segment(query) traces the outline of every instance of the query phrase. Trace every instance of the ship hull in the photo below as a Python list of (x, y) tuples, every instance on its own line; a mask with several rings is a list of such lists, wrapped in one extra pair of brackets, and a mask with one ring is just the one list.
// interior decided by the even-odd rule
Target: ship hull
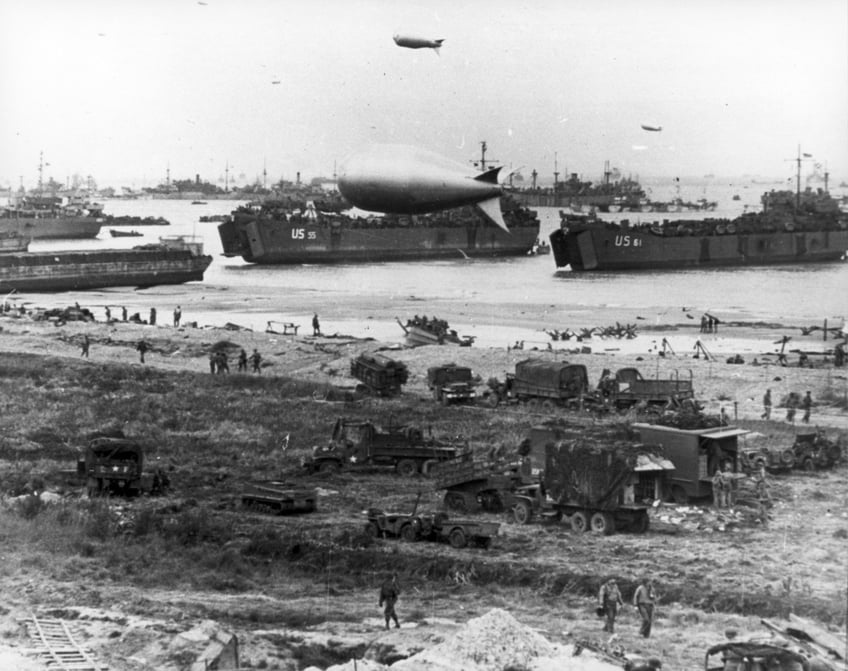
[(0, 217), (0, 233), (13, 233), (33, 239), (78, 239), (95, 238), (99, 233), (104, 220), (100, 218), (86, 217), (58, 216), (60, 217)]
[(848, 249), (848, 230), (832, 230), (797, 232), (773, 232), (696, 236), (662, 236), (647, 232), (601, 225), (572, 230), (556, 230), (550, 235), (551, 245), (557, 267), (569, 266), (575, 271), (649, 270), (698, 267), (763, 265), (836, 261), (843, 257)]
[(235, 218), (218, 226), (225, 256), (240, 256), (248, 262), (262, 264), (335, 263), (475, 257), (486, 257), (524, 255), (532, 248), (540, 232), (538, 223), (513, 227), (505, 231), (476, 217), (473, 221), (450, 225), (416, 224), (389, 226), (351, 224), (351, 220), (329, 224), (314, 224), (264, 219), (243, 220)]
[(212, 260), (211, 256), (193, 254), (185, 250), (133, 250), (78, 251), (0, 254), (0, 291), (54, 292), (122, 286), (149, 286), (185, 283), (191, 281), (200, 281)]

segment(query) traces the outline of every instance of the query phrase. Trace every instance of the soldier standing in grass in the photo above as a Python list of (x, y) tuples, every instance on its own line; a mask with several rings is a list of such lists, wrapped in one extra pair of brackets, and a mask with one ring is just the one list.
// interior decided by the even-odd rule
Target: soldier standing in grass
[(90, 343), (88, 335), (84, 335), (81, 347), (82, 348), (81, 355), (87, 358), (89, 357), (89, 351)]
[(395, 605), (399, 596), (399, 587), (397, 583), (397, 573), (393, 573), (391, 578), (384, 581), (381, 587), (378, 605), (384, 608), (385, 626), (387, 630), (390, 628), (390, 620), (394, 620), (395, 628), (400, 628), (399, 622), (395, 610)]
[(240, 351), (238, 358), (238, 372), (247, 372), (247, 368), (248, 358), (246, 352), (243, 347)]
[(181, 318), (181, 308), (179, 304), (174, 310), (173, 315), (173, 321), (174, 327), (179, 327)]
[(762, 419), (769, 420), (770, 418), (772, 407), (771, 390), (768, 388), (763, 398), (763, 405), (764, 411), (761, 417)]
[(640, 629), (640, 634), (645, 638), (649, 638), (651, 631), (654, 607), (656, 600), (656, 596), (653, 587), (653, 581), (649, 578), (643, 578), (639, 586), (634, 593), (633, 604), (637, 609), (642, 621)]
[(812, 405), (811, 392), (807, 391), (805, 396), (802, 402), (802, 407), (804, 411), (802, 419), (803, 423), (809, 423)]
[(136, 348), (140, 355), (140, 363), (144, 364), (145, 362), (144, 357), (149, 348), (148, 344), (144, 340), (140, 340), (137, 344)]
[(601, 586), (599, 594), (599, 606), (605, 617), (605, 624), (603, 630), (610, 633), (614, 633), (614, 626), (616, 617), (619, 609), (623, 604), (623, 600), (615, 579), (611, 578)]
[(261, 373), (261, 366), (260, 368), (261, 360), (261, 356), (256, 348), (254, 349), (252, 354), (250, 358), (252, 365), (252, 371), (256, 373)]

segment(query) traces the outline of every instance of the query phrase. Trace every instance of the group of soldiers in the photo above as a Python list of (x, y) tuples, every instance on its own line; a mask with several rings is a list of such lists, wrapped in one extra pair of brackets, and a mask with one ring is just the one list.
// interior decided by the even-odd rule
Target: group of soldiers
[[(637, 610), (641, 620), (640, 635), (645, 638), (650, 637), (654, 612), (657, 598), (651, 577), (644, 577), (635, 591), (632, 600), (633, 605)], [(599, 603), (597, 614), (605, 618), (604, 631), (610, 633), (614, 633), (615, 620), (624, 603), (622, 596), (615, 579), (611, 578), (602, 584), (598, 598)]]
[[(799, 406), (803, 411), (802, 422), (809, 423), (811, 415), (811, 410), (813, 403), (811, 396), (811, 392), (808, 390), (803, 398), (799, 400), (798, 395), (793, 392), (789, 394), (786, 403), (786, 421), (794, 424), (795, 416)], [(760, 418), (770, 420), (773, 402), (772, 404), (771, 388), (767, 390), (763, 398), (763, 412)]]
[[(238, 372), (247, 372), (248, 368), (248, 362), (250, 362), (253, 373), (261, 373), (261, 364), (262, 358), (257, 349), (253, 350), (252, 354), (248, 356), (245, 349), (241, 348), (238, 357)], [(210, 374), (218, 374), (229, 373), (228, 357), (226, 352), (222, 350), (214, 350), (209, 353)]]

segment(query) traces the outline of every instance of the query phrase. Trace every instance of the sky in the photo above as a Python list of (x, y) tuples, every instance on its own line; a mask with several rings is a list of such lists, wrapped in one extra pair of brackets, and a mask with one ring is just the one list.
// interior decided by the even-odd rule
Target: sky
[[(783, 178), (792, 174), (798, 149), (815, 157), (803, 165), (807, 173), (819, 162), (836, 181), (848, 180), (848, 4), (843, 0), (591, 0), (513, 0), (408, 2), (400, 0), (0, 0), (0, 186), (36, 186), (40, 152), (46, 165), (43, 175), (65, 183), (72, 175), (92, 175), (100, 186), (152, 186), (170, 178), (222, 181), (226, 172), (240, 184), (267, 176), (268, 182), (331, 175), (347, 156), (376, 142), (421, 146), (469, 166), (486, 140), (489, 157), (528, 176), (534, 168), (544, 180), (576, 171), (585, 179), (599, 179), (606, 161), (625, 174), (646, 177), (762, 175)], [(396, 34), (445, 39), (441, 52), (399, 48), (391, 38)], [(641, 124), (662, 126), (662, 132), (643, 131)]]

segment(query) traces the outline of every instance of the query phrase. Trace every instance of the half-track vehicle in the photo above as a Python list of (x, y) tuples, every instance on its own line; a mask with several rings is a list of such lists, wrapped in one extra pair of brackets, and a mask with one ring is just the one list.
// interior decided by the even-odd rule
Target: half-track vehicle
[(381, 428), (370, 421), (342, 417), (336, 421), (330, 441), (326, 446), (318, 446), (314, 448), (311, 456), (303, 460), (303, 466), (310, 472), (332, 473), (342, 469), (371, 468), (382, 466), (393, 466), (399, 475), (410, 477), (420, 473), (427, 476), (435, 463), (456, 457), (466, 448), (438, 440), (430, 435), (426, 436), (420, 428), (408, 425), (398, 425)]

